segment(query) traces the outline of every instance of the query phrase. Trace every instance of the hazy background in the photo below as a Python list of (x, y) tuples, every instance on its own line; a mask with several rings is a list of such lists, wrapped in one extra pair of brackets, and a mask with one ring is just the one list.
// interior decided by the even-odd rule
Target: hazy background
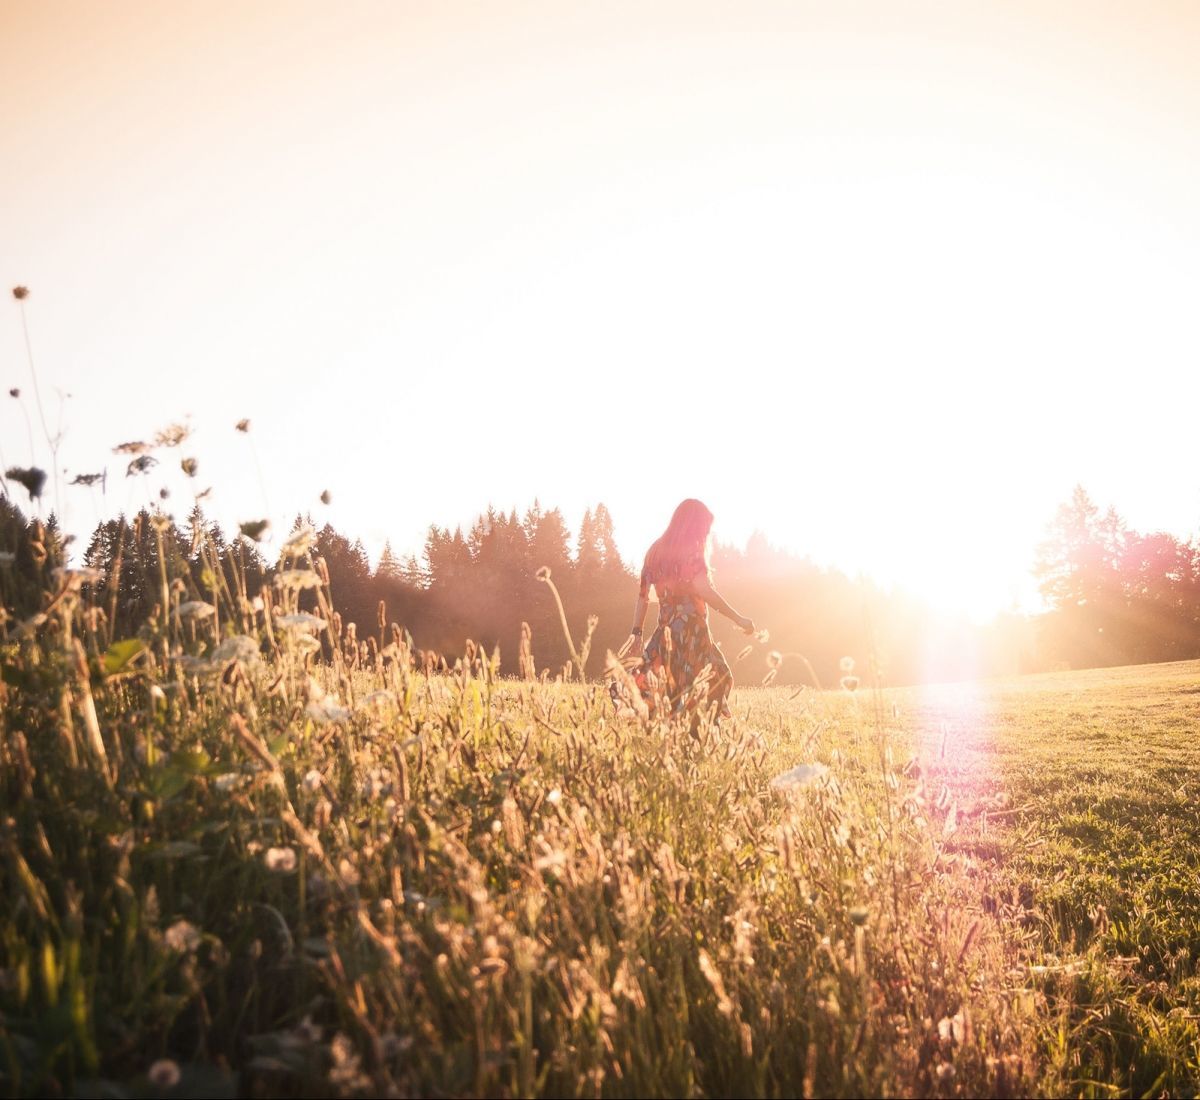
[[(128, 478), (110, 447), (189, 416), (210, 510), (228, 522), (311, 510), (368, 546), (419, 554), (428, 524), (465, 525), (486, 506), (560, 505), (573, 528), (588, 505), (607, 503), (621, 552), (638, 559), (683, 495), (700, 495), (716, 512), (718, 538), (741, 543), (758, 527), (775, 543), (982, 617), (1014, 602), (1033, 607), (1032, 548), (1077, 481), (1140, 529), (1192, 533), (1200, 513), (1195, 456), (1200, 274), (1200, 67), (1195, 64), (1200, 8), (1191, 3), (699, 5), (24, 3), (0, 0), (0, 279), (32, 288), (26, 309), (48, 415), (67, 428), (59, 462), (73, 474), (109, 469), (107, 494), (68, 489), (64, 519), (83, 536), (98, 519), (174, 490), (169, 505), (182, 515), (191, 502), (172, 453), (148, 478)], [(31, 394), (18, 306), (0, 308), (0, 382)], [(20, 402), (0, 401), (4, 462), (48, 464), (35, 413), (32, 457)]]

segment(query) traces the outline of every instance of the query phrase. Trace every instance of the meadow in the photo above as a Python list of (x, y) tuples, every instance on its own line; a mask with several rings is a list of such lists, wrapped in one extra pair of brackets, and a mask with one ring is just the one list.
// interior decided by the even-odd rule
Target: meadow
[[(1156, 1095), (1200, 1088), (1195, 790), (1200, 774), (1191, 746), (1200, 699), (1195, 663), (887, 690), (860, 666), (835, 690), (739, 686), (730, 719), (716, 724), (615, 715), (594, 654), (591, 680), (501, 679), (493, 656), (469, 643), (452, 668), (422, 664), (383, 606), (375, 624), (344, 625), (333, 610), (322, 564), (300, 531), (260, 598), (223, 576), (204, 594), (163, 573), (159, 606), (134, 638), (111, 636), (98, 574), (47, 570), (42, 612), (0, 624), (0, 1091), (8, 1095), (805, 1095)], [(756, 683), (775, 659), (766, 643), (754, 645), (735, 665), (740, 683)]]

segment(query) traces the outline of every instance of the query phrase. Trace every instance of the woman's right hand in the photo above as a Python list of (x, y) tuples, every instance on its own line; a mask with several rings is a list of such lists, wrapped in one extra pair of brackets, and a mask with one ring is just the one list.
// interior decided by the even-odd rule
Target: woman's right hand
[(748, 635), (752, 635), (757, 631), (753, 620), (744, 616), (738, 619), (737, 624), (743, 632)]

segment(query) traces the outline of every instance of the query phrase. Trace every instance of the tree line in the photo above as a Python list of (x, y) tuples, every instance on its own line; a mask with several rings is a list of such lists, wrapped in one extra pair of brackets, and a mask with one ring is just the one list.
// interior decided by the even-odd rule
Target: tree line
[[(740, 683), (836, 685), (843, 680), (902, 684), (1046, 670), (1200, 657), (1200, 547), (1165, 533), (1134, 533), (1112, 510), (1103, 514), (1080, 487), (1052, 521), (1033, 565), (1049, 610), (1037, 616), (1003, 614), (982, 627), (937, 616), (913, 598), (775, 547), (758, 533), (743, 547), (716, 545), (713, 558), (715, 581), (733, 604), (752, 614), (770, 635), (739, 662), (749, 640), (714, 612), (711, 622)], [(520, 675), (523, 631), (538, 675), (558, 676), (571, 659), (555, 600), (538, 572), (547, 569), (566, 609), (567, 625), (578, 645), (596, 617), (587, 674), (599, 677), (607, 649), (617, 650), (626, 639), (637, 588), (637, 568), (618, 554), (610, 511), (602, 503), (586, 512), (578, 531), (572, 533), (560, 510), (535, 504), (522, 515), (488, 508), (467, 530), (430, 527), (420, 556), (398, 557), (388, 544), (374, 568), (363, 546), (326, 524), (315, 532), (314, 551), (328, 573), (334, 608), (363, 638), (376, 630), (381, 616), (410, 633), (415, 650), (451, 664), (470, 640), (489, 654), (499, 650), (502, 674)], [(182, 523), (145, 511), (99, 523), (83, 552), (83, 563), (105, 575), (94, 591), (117, 636), (134, 635), (161, 605), (165, 576), (180, 598), (210, 600), (218, 582), (254, 597), (275, 571), (258, 544), (240, 534), (230, 536), (196, 507)], [(8, 497), (0, 498), (0, 596), (9, 617), (36, 614), (53, 568), (67, 559), (56, 521), (28, 520)], [(311, 523), (311, 517), (297, 516), (295, 527)]]

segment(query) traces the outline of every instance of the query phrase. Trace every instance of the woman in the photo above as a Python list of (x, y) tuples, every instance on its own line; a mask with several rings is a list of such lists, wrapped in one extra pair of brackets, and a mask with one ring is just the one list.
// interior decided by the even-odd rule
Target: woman
[[(712, 514), (700, 500), (686, 499), (676, 509), (664, 534), (649, 548), (644, 561), (631, 636), (621, 652), (641, 662), (632, 669), (632, 681), (651, 711), (663, 697), (673, 711), (691, 708), (704, 709), (715, 704), (717, 715), (729, 716), (727, 700), (732, 684), (732, 672), (709, 630), (708, 606), (715, 608), (748, 634), (756, 632), (753, 621), (734, 610), (713, 587), (710, 566)], [(656, 589), (659, 605), (658, 623), (643, 652), (642, 631), (647, 611), (651, 584)], [(620, 705), (620, 682), (614, 685), (614, 697)]]

